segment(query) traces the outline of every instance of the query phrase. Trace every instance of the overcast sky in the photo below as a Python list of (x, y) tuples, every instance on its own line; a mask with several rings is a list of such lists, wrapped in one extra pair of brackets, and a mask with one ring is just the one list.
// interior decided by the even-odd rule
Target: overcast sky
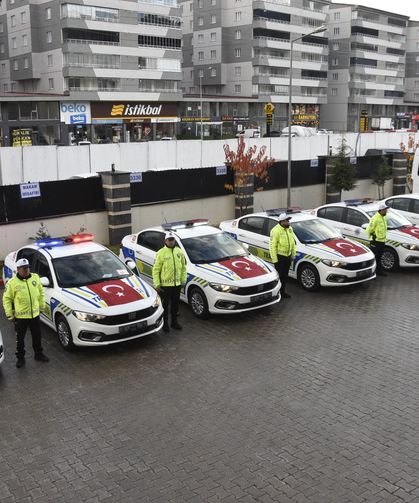
[(391, 12), (395, 12), (400, 14), (409, 16), (412, 20), (419, 21), (419, 0), (357, 0), (359, 1), (354, 0), (350, 1), (346, 0), (342, 0), (338, 1), (334, 0), (334, 3), (346, 3), (351, 4), (362, 5), (379, 9)]

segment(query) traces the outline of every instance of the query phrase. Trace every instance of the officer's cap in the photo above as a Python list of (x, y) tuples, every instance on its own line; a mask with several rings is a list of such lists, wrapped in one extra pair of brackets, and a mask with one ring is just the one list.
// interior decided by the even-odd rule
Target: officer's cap
[(379, 211), (386, 209), (390, 208), (385, 203), (381, 203), (378, 208)]
[(165, 240), (170, 239), (175, 239), (175, 235), (171, 232), (166, 232), (165, 235)]
[(278, 220), (280, 222), (282, 221), (289, 220), (287, 221), (291, 220), (291, 217), (285, 213), (283, 213), (279, 215)]
[(16, 262), (16, 266), (17, 268), (24, 267), (29, 267), (29, 261), (27, 259), (23, 258), (21, 259), (20, 259)]

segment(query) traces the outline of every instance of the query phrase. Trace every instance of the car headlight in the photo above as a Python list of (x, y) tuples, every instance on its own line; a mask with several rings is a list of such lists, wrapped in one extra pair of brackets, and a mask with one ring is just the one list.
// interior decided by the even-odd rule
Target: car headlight
[(73, 310), (72, 314), (80, 321), (89, 322), (96, 322), (104, 319), (107, 316), (97, 314), (89, 313)]
[(347, 264), (346, 262), (342, 262), (334, 260), (323, 259), (322, 262), (323, 263), (328, 266), (330, 267), (341, 268), (346, 266)]
[(229, 293), (233, 292), (238, 290), (238, 287), (234, 286), (227, 285), (214, 283), (210, 283), (210, 286), (215, 290), (220, 292)]
[(400, 245), (406, 249), (414, 251), (418, 251), (419, 249), (419, 245), (404, 243), (403, 243)]
[(161, 304), (161, 300), (159, 295), (157, 295), (156, 298), (153, 303), (152, 307), (154, 308), (158, 308)]

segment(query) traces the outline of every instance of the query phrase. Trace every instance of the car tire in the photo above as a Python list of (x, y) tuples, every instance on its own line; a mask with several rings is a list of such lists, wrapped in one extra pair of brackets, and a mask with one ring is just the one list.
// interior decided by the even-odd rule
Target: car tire
[(386, 246), (381, 254), (380, 260), (382, 269), (386, 272), (392, 272), (398, 269), (399, 265), (399, 260), (397, 252), (390, 247)]
[(204, 319), (208, 318), (209, 314), (208, 304), (207, 299), (204, 293), (200, 288), (196, 287), (192, 287), (188, 293), (188, 302), (191, 308), (192, 312), (197, 318)]
[(304, 290), (311, 291), (317, 291), (320, 287), (320, 278), (317, 269), (312, 265), (308, 263), (304, 263), (299, 267), (298, 272), (298, 280), (301, 286)]
[(64, 316), (60, 314), (56, 319), (56, 326), (58, 338), (59, 341), (64, 350), (69, 351), (75, 351), (75, 346), (73, 341), (73, 337), (69, 325)]

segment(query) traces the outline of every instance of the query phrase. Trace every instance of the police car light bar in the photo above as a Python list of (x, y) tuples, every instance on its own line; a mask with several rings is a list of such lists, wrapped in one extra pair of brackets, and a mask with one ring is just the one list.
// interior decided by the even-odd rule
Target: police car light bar
[(68, 244), (74, 244), (78, 243), (91, 241), (94, 239), (94, 235), (89, 233), (80, 233), (76, 234), (73, 234), (65, 238), (64, 239), (65, 243)]
[(65, 244), (64, 238), (46, 238), (39, 240), (35, 241), (36, 245), (42, 248), (50, 247), (61, 246)]
[(206, 219), (192, 219), (190, 220), (179, 221), (173, 222), (167, 222), (162, 224), (162, 228), (165, 230), (173, 230), (185, 228), (190, 227), (194, 227), (204, 225), (206, 225), (210, 222)]
[(364, 197), (366, 198), (361, 198), (344, 200), (344, 203), (348, 206), (357, 206), (359, 205), (371, 203), (375, 201), (374, 199), (369, 197)]
[(292, 206), (294, 207), (284, 208), (280, 208), (270, 209), (266, 210), (266, 214), (272, 216), (278, 216), (283, 213), (290, 214), (298, 213), (302, 211), (302, 208), (297, 206)]

